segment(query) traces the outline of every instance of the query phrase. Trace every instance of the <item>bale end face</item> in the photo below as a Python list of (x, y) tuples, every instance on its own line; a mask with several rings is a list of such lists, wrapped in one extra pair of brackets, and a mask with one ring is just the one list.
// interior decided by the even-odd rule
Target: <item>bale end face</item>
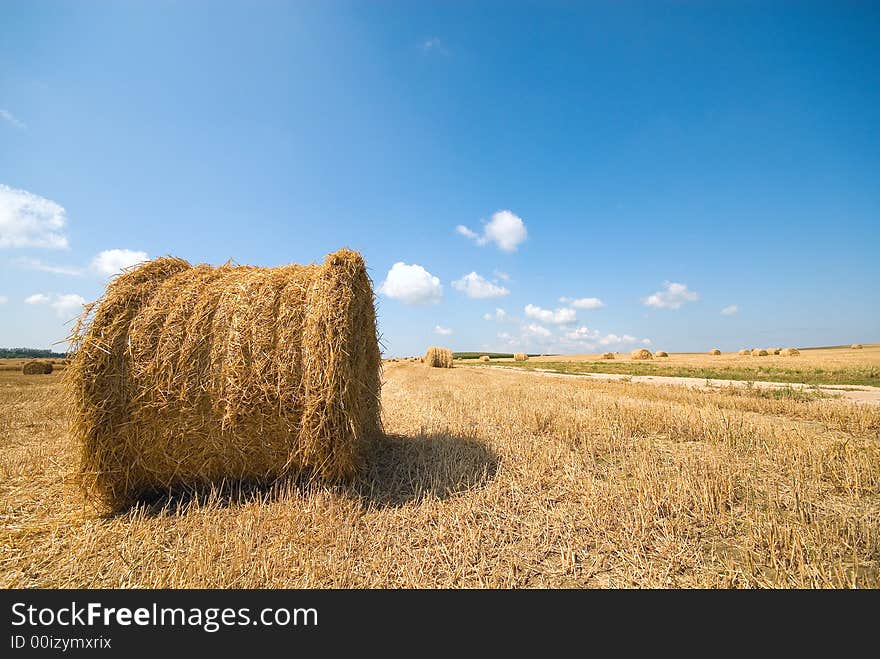
[(52, 373), (54, 369), (53, 364), (50, 362), (33, 360), (25, 363), (22, 367), (22, 374), (27, 375), (47, 375)]

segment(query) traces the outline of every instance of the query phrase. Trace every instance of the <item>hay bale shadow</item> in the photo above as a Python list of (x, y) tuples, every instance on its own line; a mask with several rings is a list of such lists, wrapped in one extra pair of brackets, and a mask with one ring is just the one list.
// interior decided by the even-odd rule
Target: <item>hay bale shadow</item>
[(129, 515), (135, 509), (148, 516), (181, 515), (198, 506), (229, 508), (257, 503), (269, 504), (295, 494), (304, 496), (318, 489), (357, 499), (364, 508), (393, 508), (430, 499), (441, 500), (469, 491), (483, 488), (495, 477), (500, 459), (489, 447), (476, 438), (442, 434), (416, 436), (382, 435), (371, 439), (365, 453), (365, 470), (351, 483), (329, 484), (311, 472), (304, 472), (268, 483), (234, 481), (167, 491), (156, 491), (143, 494), (133, 508), (104, 515), (109, 518)]

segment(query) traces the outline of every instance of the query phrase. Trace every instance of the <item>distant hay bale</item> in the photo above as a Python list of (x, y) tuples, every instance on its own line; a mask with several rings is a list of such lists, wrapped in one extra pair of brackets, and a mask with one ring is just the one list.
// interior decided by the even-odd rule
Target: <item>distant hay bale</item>
[(776, 348), (774, 349), (770, 349), (769, 351), (771, 355), (779, 355), (781, 351), (781, 349), (780, 348)]
[(767, 350), (763, 349), (756, 349), (758, 348), (751, 350), (751, 355), (754, 356), (768, 356), (768, 354)]
[(713, 356), (719, 356), (723, 353), (719, 350), (721, 349), (714, 348), (709, 351), (709, 354)]
[(611, 360), (615, 359), (615, 354), (612, 352), (604, 352), (600, 357), (601, 359), (606, 360)]
[(863, 346), (860, 344), (853, 344), (852, 346), (851, 344), (851, 349), (855, 350), (859, 350), (863, 349)]
[(660, 350), (654, 353), (655, 358), (656, 357), (667, 357), (669, 356), (668, 352)]
[(632, 351), (631, 354), (631, 359), (638, 360), (646, 360), (653, 359), (652, 353), (648, 350), (644, 348), (640, 348)]
[(490, 361), (490, 357), (487, 355), (483, 355), (479, 357), (479, 360), (482, 362), (488, 362)]
[(516, 352), (518, 353), (514, 353), (514, 361), (519, 362), (523, 362), (528, 360), (529, 359), (527, 354), (520, 352)]
[(427, 349), (424, 361), (429, 367), (442, 368), (453, 368), (453, 354), (451, 350), (445, 348), (432, 346)]
[(54, 369), (52, 362), (33, 360), (25, 363), (22, 368), (22, 373), (25, 375), (47, 375), (52, 373)]
[(780, 354), (787, 357), (792, 356), (799, 356), (800, 352), (797, 348), (786, 348), (781, 350)]
[(744, 356), (750, 355), (750, 350), (748, 349), (742, 349), (738, 351), (738, 355), (743, 356)]
[(360, 469), (366, 437), (380, 431), (380, 359), (372, 287), (361, 255), (345, 248), (327, 256), (322, 264), (290, 265), (275, 268), (193, 265), (173, 257), (157, 258), (124, 273), (110, 283), (103, 298), (84, 313), (73, 335), (75, 354), (64, 378), (71, 404), (71, 430), (81, 449), (80, 480), (87, 497), (117, 511), (135, 502), (139, 496), (232, 481), (268, 482), (304, 469), (330, 480), (350, 478)]

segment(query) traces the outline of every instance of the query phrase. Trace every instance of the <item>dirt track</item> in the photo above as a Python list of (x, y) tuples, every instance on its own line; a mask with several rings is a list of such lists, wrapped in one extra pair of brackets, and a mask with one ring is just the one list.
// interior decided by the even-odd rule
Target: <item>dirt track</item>
[[(546, 369), (529, 370), (501, 365), (488, 367), (548, 377), (573, 378), (587, 378), (595, 380), (625, 380), (637, 383), (682, 386), (704, 390), (722, 387), (745, 385), (745, 381), (733, 380), (692, 378), (672, 376), (648, 376), (596, 373), (581, 373), (573, 374), (559, 373)], [(831, 395), (840, 396), (842, 400), (858, 403), (880, 406), (880, 387), (852, 385), (809, 385), (801, 383), (787, 383), (755, 381), (753, 386), (761, 388), (779, 388), (792, 387), (798, 389), (819, 390)]]

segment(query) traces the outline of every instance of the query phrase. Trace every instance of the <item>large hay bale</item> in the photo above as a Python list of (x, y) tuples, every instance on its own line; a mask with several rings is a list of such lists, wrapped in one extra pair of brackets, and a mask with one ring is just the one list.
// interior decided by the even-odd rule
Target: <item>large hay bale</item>
[(644, 348), (640, 348), (632, 351), (631, 354), (631, 359), (638, 360), (646, 360), (653, 359), (652, 353), (648, 350)]
[(514, 361), (519, 362), (529, 361), (528, 360), (529, 358), (527, 354), (520, 352), (516, 352), (518, 353), (514, 353)]
[(615, 359), (615, 356), (613, 352), (604, 352), (600, 357), (600, 359), (607, 360), (611, 360)]
[(479, 360), (482, 362), (488, 362), (490, 361), (490, 357), (487, 355), (483, 355), (479, 357)]
[(667, 357), (669, 356), (668, 352), (660, 350), (659, 350), (654, 353), (655, 358), (656, 357)]
[(81, 484), (89, 497), (117, 510), (134, 502), (139, 495), (230, 481), (267, 482), (304, 468), (330, 480), (352, 477), (361, 467), (363, 439), (380, 430), (380, 362), (372, 286), (360, 254), (342, 249), (318, 264), (263, 268), (244, 266), (193, 266), (179, 258), (160, 258), (128, 271), (111, 282), (90, 319), (88, 309), (74, 334), (76, 353), (66, 375), (72, 410), (72, 430), (81, 447)]
[(750, 350), (748, 349), (742, 349), (738, 351), (738, 355), (742, 356), (746, 356), (750, 355)]
[(851, 347), (851, 349), (855, 350), (859, 350), (863, 349), (863, 346), (860, 344), (852, 344)]
[(453, 354), (451, 350), (446, 348), (432, 346), (427, 349), (424, 361), (429, 367), (442, 368), (453, 368)]
[(723, 353), (719, 349), (715, 348), (710, 350), (708, 354), (714, 356), (719, 356)]
[(754, 356), (768, 356), (768, 354), (767, 350), (763, 349), (756, 349), (758, 348), (751, 350), (751, 355)]
[(54, 369), (52, 362), (33, 360), (25, 363), (22, 367), (22, 373), (25, 375), (47, 375), (52, 373)]
[(770, 349), (768, 350), (771, 355), (779, 355), (781, 351), (781, 349), (780, 348), (776, 348), (774, 349)]
[(781, 350), (780, 354), (787, 357), (792, 356), (799, 356), (800, 352), (797, 348), (786, 348)]

